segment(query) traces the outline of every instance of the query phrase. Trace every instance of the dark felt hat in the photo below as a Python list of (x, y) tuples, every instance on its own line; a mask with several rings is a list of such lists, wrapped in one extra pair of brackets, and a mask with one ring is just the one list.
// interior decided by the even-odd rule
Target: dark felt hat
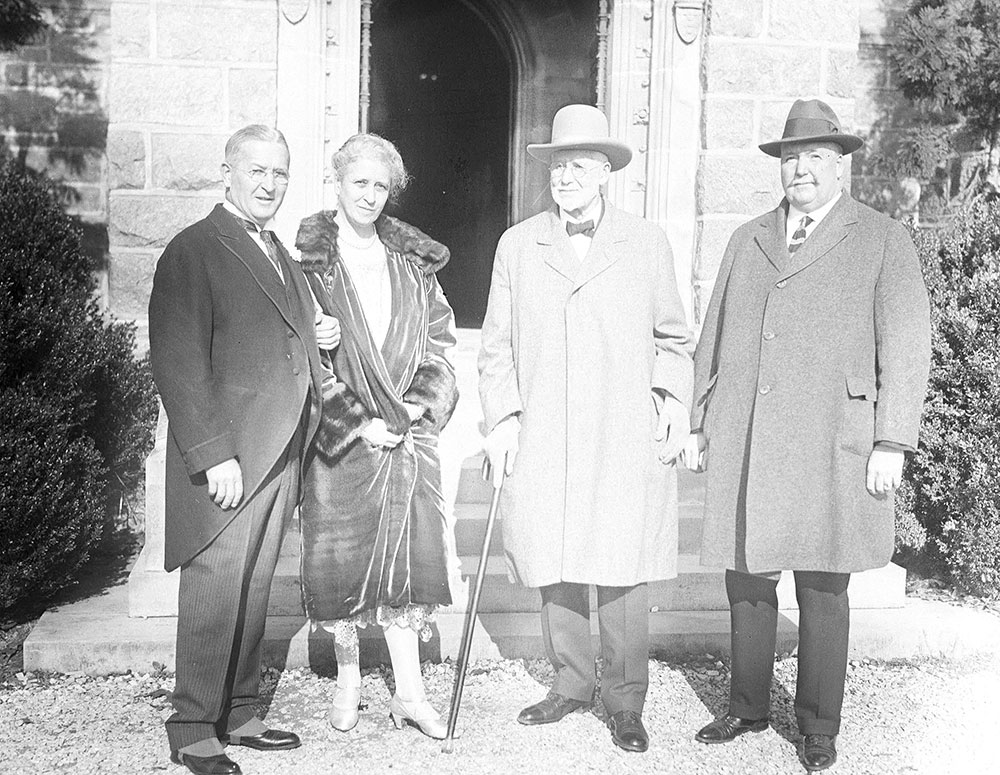
[(857, 150), (864, 144), (864, 140), (857, 136), (843, 132), (838, 117), (828, 104), (816, 99), (806, 100), (795, 100), (790, 110), (784, 126), (783, 137), (779, 140), (760, 144), (759, 148), (765, 153), (774, 157), (781, 157), (781, 144), (795, 142), (828, 142), (838, 144), (842, 149), (844, 154), (849, 154)]

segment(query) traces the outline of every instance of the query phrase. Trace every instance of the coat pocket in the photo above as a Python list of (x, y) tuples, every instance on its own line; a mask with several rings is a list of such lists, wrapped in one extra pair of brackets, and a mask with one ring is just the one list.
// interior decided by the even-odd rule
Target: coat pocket
[(840, 446), (849, 451), (866, 456), (872, 451), (874, 442), (875, 408), (877, 397), (877, 386), (873, 376), (855, 374), (846, 376), (846, 396), (844, 401), (840, 439)]

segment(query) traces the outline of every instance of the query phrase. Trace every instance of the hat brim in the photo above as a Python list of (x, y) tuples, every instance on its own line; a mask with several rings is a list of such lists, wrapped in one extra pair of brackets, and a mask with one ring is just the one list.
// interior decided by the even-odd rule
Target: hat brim
[(607, 156), (610, 163), (612, 172), (619, 170), (628, 165), (632, 158), (632, 149), (624, 143), (618, 141), (606, 139), (589, 141), (583, 140), (561, 143), (527, 144), (527, 152), (534, 158), (545, 163), (549, 163), (553, 153), (562, 150), (588, 150), (602, 153)]
[(766, 154), (776, 158), (781, 158), (781, 148), (783, 144), (811, 142), (827, 142), (839, 145), (845, 156), (852, 153), (864, 145), (864, 140), (859, 136), (843, 133), (828, 134), (802, 137), (792, 137), (761, 144), (757, 147)]

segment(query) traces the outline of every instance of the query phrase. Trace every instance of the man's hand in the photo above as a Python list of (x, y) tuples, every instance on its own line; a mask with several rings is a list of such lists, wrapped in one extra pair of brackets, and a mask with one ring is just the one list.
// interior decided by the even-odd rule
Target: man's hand
[(694, 472), (700, 472), (706, 470), (707, 466), (707, 440), (702, 432), (697, 431), (689, 434), (687, 441), (680, 455), (682, 463), (690, 470)]
[(484, 448), (492, 470), (492, 484), (494, 488), (499, 487), (503, 475), (511, 475), (513, 471), (514, 460), (518, 450), (518, 440), (520, 429), (520, 422), (517, 416), (511, 415), (497, 424), (485, 439)]
[(404, 402), (403, 405), (408, 414), (411, 424), (421, 419), (424, 415), (426, 411), (424, 407), (413, 403)]
[(326, 315), (320, 311), (317, 311), (315, 322), (317, 344), (320, 349), (331, 350), (335, 348), (339, 345), (341, 337), (341, 333), (339, 320), (335, 317)]
[(391, 449), (396, 447), (402, 440), (402, 436), (389, 431), (383, 419), (379, 418), (374, 418), (361, 432), (361, 437), (371, 445)]
[(874, 496), (885, 496), (900, 485), (905, 456), (902, 450), (882, 448), (876, 447), (870, 454), (867, 465), (866, 486), (869, 493)]
[(656, 441), (661, 443), (658, 455), (660, 462), (666, 465), (673, 461), (680, 453), (688, 439), (690, 431), (690, 422), (688, 412), (684, 405), (676, 399), (669, 395), (664, 397), (663, 403), (660, 409), (658, 424), (654, 437)]
[(206, 469), (206, 474), (208, 485), (208, 493), (215, 503), (225, 510), (238, 506), (243, 496), (243, 482), (242, 471), (239, 463), (234, 457)]

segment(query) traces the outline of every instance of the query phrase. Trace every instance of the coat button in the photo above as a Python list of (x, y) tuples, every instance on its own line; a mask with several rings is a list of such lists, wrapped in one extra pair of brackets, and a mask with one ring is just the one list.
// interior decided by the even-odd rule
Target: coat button
[(787, 284), (787, 280), (781, 280), (776, 283), (776, 288), (781, 289), (785, 288)]
[(771, 387), (770, 386), (765, 384), (759, 387), (759, 392), (761, 395), (765, 395), (769, 393), (771, 391)]
[(287, 333), (288, 338), (290, 339), (294, 338), (295, 335), (293, 331), (289, 330)]
[(292, 359), (292, 354), (290, 353), (286, 353), (286, 358), (290, 360)]
[(776, 335), (771, 331), (765, 331), (762, 338), (766, 341), (770, 341), (774, 339)]
[(293, 368), (293, 374), (297, 376), (300, 374), (300, 369), (296, 367), (297, 368)]

